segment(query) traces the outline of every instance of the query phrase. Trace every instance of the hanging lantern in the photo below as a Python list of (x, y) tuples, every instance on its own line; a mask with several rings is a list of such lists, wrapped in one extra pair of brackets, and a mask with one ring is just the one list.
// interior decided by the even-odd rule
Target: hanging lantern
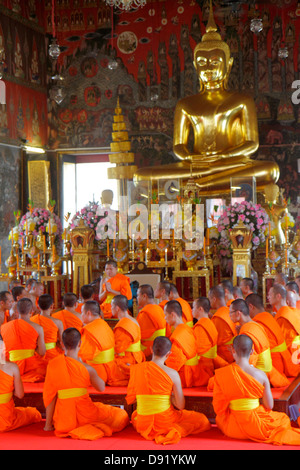
[(48, 50), (49, 55), (53, 60), (57, 60), (61, 53), (59, 45), (57, 43), (57, 39), (55, 38), (53, 38)]
[(278, 55), (279, 59), (280, 59), (284, 60), (288, 58), (288, 54), (289, 55), (287, 46), (282, 45), (279, 49), (278, 51)]
[(119, 9), (127, 11), (131, 9), (131, 8), (135, 8), (144, 7), (146, 4), (146, 0), (105, 0), (107, 5), (111, 6), (109, 7), (114, 7)]
[(263, 29), (263, 22), (261, 18), (252, 18), (250, 24), (250, 28), (251, 32), (255, 33), (256, 34), (260, 33)]

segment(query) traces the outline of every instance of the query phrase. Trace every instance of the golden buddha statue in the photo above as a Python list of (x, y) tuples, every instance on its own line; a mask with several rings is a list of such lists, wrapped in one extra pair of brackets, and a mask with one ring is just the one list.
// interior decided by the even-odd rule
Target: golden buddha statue
[[(254, 100), (249, 95), (235, 91), (228, 91), (226, 87), (233, 60), (230, 54), (229, 46), (222, 40), (215, 23), (211, 6), (206, 31), (201, 41), (194, 50), (194, 63), (200, 82), (200, 92), (196, 95), (183, 98), (177, 103), (174, 119), (174, 137), (173, 148), (176, 155), (181, 161), (177, 163), (146, 168), (138, 170), (134, 177), (135, 182), (143, 180), (180, 179), (184, 182), (192, 178), (203, 196), (230, 192), (230, 177), (243, 178), (256, 177), (256, 186), (258, 190), (262, 190), (266, 184), (276, 182), (279, 177), (279, 169), (276, 162), (253, 160), (249, 157), (257, 151), (259, 144), (257, 118)], [(190, 148), (193, 140), (193, 149)]]

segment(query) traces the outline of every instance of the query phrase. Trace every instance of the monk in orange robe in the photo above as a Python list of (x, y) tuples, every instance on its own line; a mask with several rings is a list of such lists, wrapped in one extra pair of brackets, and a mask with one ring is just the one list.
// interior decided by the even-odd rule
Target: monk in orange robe
[(211, 308), (215, 311), (211, 319), (217, 329), (218, 335), (217, 351), (218, 355), (225, 361), (229, 363), (233, 362), (233, 359), (231, 350), (231, 346), (233, 339), (237, 334), (236, 327), (232, 321), (229, 314), (229, 307), (226, 306), (225, 297), (223, 288), (219, 286), (215, 286), (210, 289), (208, 294), (208, 298), (211, 304)]
[(31, 300), (27, 298), (23, 298), (18, 301), (17, 307), (20, 318), (9, 322), (1, 327), (1, 334), (5, 343), (6, 347), (7, 360), (14, 362), (19, 366), (20, 371), (23, 382), (43, 382), (45, 377), (47, 362), (42, 358), (46, 353), (43, 328), (35, 323), (31, 321), (32, 310), (33, 308)]
[(147, 358), (151, 357), (152, 354), (151, 349), (155, 337), (160, 336), (165, 336), (167, 326), (163, 309), (159, 305), (155, 304), (154, 293), (152, 286), (147, 284), (139, 286), (137, 293), (137, 300), (138, 308), (140, 309), (138, 314), (137, 319), (141, 329), (141, 336), (142, 350)]
[(227, 307), (230, 307), (230, 304), (235, 300), (234, 295), (234, 289), (232, 281), (227, 279), (222, 281), (220, 281), (222, 282), (218, 285), (224, 289), (224, 293), (225, 301)]
[(264, 372), (250, 365), (249, 360), (253, 346), (252, 340), (246, 335), (238, 335), (233, 341), (233, 354), (236, 362), (215, 371), (215, 384), (213, 394), (213, 405), (216, 416), (216, 424), (226, 436), (236, 439), (249, 439), (256, 442), (278, 445), (300, 445), (300, 430), (291, 427), (291, 422), (287, 415), (283, 413), (272, 411), (273, 405), (273, 399), (268, 378)]
[(197, 434), (210, 429), (210, 423), (204, 414), (193, 411), (185, 410), (185, 401), (179, 374), (173, 369), (166, 366), (165, 363), (170, 355), (172, 344), (170, 340), (166, 337), (158, 337), (154, 340), (153, 347), (153, 354), (152, 361), (145, 362), (132, 366), (130, 373), (130, 379), (126, 398), (128, 405), (137, 402), (137, 408), (132, 415), (132, 424), (138, 433), (148, 440), (153, 440), (158, 444), (166, 445), (179, 443), (180, 439), (191, 434)]
[(218, 333), (214, 324), (209, 317), (210, 307), (209, 299), (205, 297), (200, 297), (193, 302), (193, 316), (197, 321), (193, 328), (196, 341), (199, 364), (199, 384), (202, 386), (207, 386), (210, 378), (214, 376), (214, 372), (216, 368), (223, 367), (228, 364), (228, 363), (218, 356), (217, 351), (217, 343)]
[(165, 364), (179, 372), (183, 388), (188, 387), (200, 386), (201, 380), (199, 376), (199, 365), (196, 340), (193, 329), (185, 324), (182, 319), (182, 308), (178, 301), (172, 300), (165, 305), (164, 313), (167, 322), (173, 331), (170, 337), (172, 344), (172, 348), (171, 353)]
[(72, 327), (77, 328), (80, 332), (84, 324), (83, 323), (81, 318), (81, 314), (76, 311), (78, 305), (78, 301), (77, 297), (74, 293), (70, 292), (71, 293), (66, 293), (63, 297), (63, 301), (64, 309), (61, 310), (52, 314), (52, 317), (59, 320), (63, 323), (64, 329)]
[(192, 309), (190, 305), (186, 300), (179, 296), (179, 294), (177, 288), (174, 284), (170, 284), (170, 289), (169, 300), (177, 300), (180, 304), (182, 308), (182, 318), (183, 322), (187, 324), (188, 326), (193, 327), (193, 318)]
[(13, 305), (14, 301), (12, 294), (8, 291), (1, 291), (0, 294), (0, 326), (6, 323), (10, 320), (10, 316), (9, 312)]
[(169, 298), (171, 290), (171, 283), (168, 281), (162, 281), (157, 284), (154, 293), (155, 298), (158, 299), (158, 304), (163, 310), (166, 303), (170, 300)]
[(130, 281), (128, 277), (118, 272), (118, 267), (116, 262), (112, 260), (108, 260), (105, 265), (105, 273), (102, 279), (100, 284), (99, 297), (100, 306), (105, 318), (112, 318), (111, 305), (111, 301), (114, 296), (120, 294), (126, 296), (128, 300), (131, 300), (132, 296)]
[(129, 423), (128, 413), (120, 408), (93, 402), (89, 396), (87, 388), (92, 386), (99, 391), (104, 391), (105, 385), (94, 369), (81, 361), (78, 356), (80, 345), (80, 332), (75, 328), (69, 328), (63, 332), (63, 341), (66, 355), (60, 355), (50, 361), (48, 366), (43, 393), (43, 398), (46, 409), (46, 422), (44, 430), (48, 431), (55, 430), (55, 435), (59, 437), (70, 437), (77, 439), (95, 440), (105, 436), (110, 436), (115, 432), (123, 430)]
[(82, 361), (92, 366), (97, 372), (99, 376), (107, 385), (120, 386), (126, 386), (128, 382), (121, 373), (121, 379), (118, 375), (118, 371), (115, 359), (115, 341), (113, 331), (105, 320), (101, 317), (101, 313), (99, 303), (95, 301), (88, 301), (83, 305), (82, 316), (84, 324), (82, 331), (81, 345), (79, 355)]
[(15, 396), (21, 400), (24, 396), (24, 389), (20, 374), (19, 367), (15, 364), (11, 362), (6, 362), (5, 355), (5, 349), (2, 337), (0, 337), (0, 432), (4, 432), (9, 431), (41, 421), (42, 417), (38, 410), (33, 407), (15, 407), (13, 396)]
[(265, 372), (267, 375), (273, 387), (284, 387), (289, 386), (290, 382), (285, 375), (280, 373), (273, 365), (272, 360), (269, 341), (263, 326), (251, 319), (248, 305), (244, 299), (237, 299), (230, 305), (230, 316), (233, 322), (238, 323), (240, 326), (239, 334), (244, 334), (249, 336), (253, 342), (254, 347), (254, 351), (250, 359), (251, 363), (257, 368)]
[(268, 294), (268, 298), (271, 305), (276, 307), (277, 312), (275, 318), (281, 328), (288, 348), (293, 358), (297, 357), (300, 351), (300, 317), (290, 308), (288, 306), (286, 302), (287, 292), (284, 286), (278, 284), (274, 284), (270, 289)]
[(63, 323), (59, 320), (51, 316), (52, 310), (53, 312), (54, 301), (51, 295), (47, 294), (43, 294), (39, 297), (38, 304), (40, 313), (31, 317), (31, 321), (37, 324), (41, 325), (44, 331), (44, 336), (46, 351), (44, 358), (48, 363), (50, 359), (52, 359), (58, 355), (63, 353), (62, 336), (64, 329)]
[(129, 381), (130, 373), (130, 368), (135, 364), (145, 361), (145, 356), (141, 349), (141, 331), (140, 326), (136, 319), (131, 316), (128, 312), (128, 300), (125, 296), (119, 295), (113, 298), (111, 305), (113, 317), (119, 318), (119, 320), (113, 331), (115, 339), (115, 359), (118, 370), (118, 379), (123, 379)]
[(246, 277), (240, 281), (239, 286), (240, 287), (243, 294), (244, 299), (250, 294), (254, 292), (254, 282), (252, 278)]
[(76, 310), (79, 314), (80, 313), (82, 312), (82, 307), (85, 302), (89, 300), (95, 300), (94, 297), (94, 287), (90, 284), (85, 285), (81, 286), (80, 291), (81, 302), (79, 302), (76, 308)]
[(263, 326), (269, 340), (273, 365), (279, 372), (287, 377), (296, 377), (300, 371), (299, 365), (293, 363), (291, 355), (287, 347), (283, 333), (278, 323), (273, 316), (273, 315), (268, 312), (264, 311), (263, 300), (258, 294), (249, 294), (245, 300), (249, 308), (250, 316), (253, 320)]

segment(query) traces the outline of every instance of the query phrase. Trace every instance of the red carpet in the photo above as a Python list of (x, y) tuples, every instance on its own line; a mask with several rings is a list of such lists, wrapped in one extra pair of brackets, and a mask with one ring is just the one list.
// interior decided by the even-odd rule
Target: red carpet
[(176, 445), (162, 446), (145, 440), (135, 432), (131, 425), (121, 432), (110, 437), (100, 439), (92, 442), (75, 440), (68, 438), (64, 439), (55, 437), (53, 432), (47, 433), (43, 431), (44, 421), (43, 422), (29, 426), (7, 433), (2, 433), (0, 440), (0, 450), (99, 450), (106, 451), (104, 455), (111, 455), (110, 451), (141, 451), (145, 450), (158, 451), (163, 450), (169, 452), (173, 451), (177, 452), (188, 451), (195, 452), (199, 450), (300, 450), (300, 447), (288, 446), (276, 446), (256, 443), (249, 441), (243, 441), (226, 438), (214, 424), (211, 430), (197, 435), (184, 438)]

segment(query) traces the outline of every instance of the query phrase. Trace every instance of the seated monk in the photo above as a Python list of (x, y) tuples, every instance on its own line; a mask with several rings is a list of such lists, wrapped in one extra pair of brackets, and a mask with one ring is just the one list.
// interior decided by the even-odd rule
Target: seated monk
[(117, 295), (112, 300), (111, 305), (113, 317), (120, 319), (113, 329), (115, 340), (115, 359), (118, 370), (117, 375), (115, 379), (125, 380), (129, 381), (130, 369), (132, 365), (145, 361), (145, 356), (141, 348), (141, 329), (139, 324), (136, 319), (131, 316), (128, 312), (128, 299), (122, 295)]
[(269, 340), (271, 352), (272, 362), (273, 366), (281, 373), (287, 377), (296, 377), (300, 371), (299, 365), (293, 363), (291, 355), (287, 347), (283, 333), (278, 323), (273, 316), (273, 315), (265, 311), (262, 298), (256, 294), (249, 294), (245, 300), (248, 306), (251, 319), (263, 326)]
[(284, 413), (272, 411), (273, 405), (273, 399), (268, 378), (265, 373), (249, 364), (249, 358), (252, 352), (253, 343), (250, 337), (246, 335), (238, 335), (233, 341), (233, 354), (236, 362), (215, 371), (215, 384), (213, 394), (213, 405), (216, 416), (216, 424), (225, 435), (234, 439), (248, 439), (258, 442), (277, 445), (300, 445), (300, 430), (291, 427), (290, 418)]
[(157, 284), (154, 293), (155, 298), (159, 300), (159, 304), (158, 304), (163, 310), (165, 305), (170, 299), (171, 287), (171, 283), (168, 281), (162, 281)]
[(181, 438), (192, 434), (196, 434), (210, 429), (210, 423), (204, 414), (198, 412), (185, 410), (185, 401), (179, 374), (173, 369), (166, 366), (165, 363), (171, 352), (172, 342), (166, 337), (162, 336), (155, 339), (153, 343), (153, 353), (152, 360), (135, 365), (130, 369), (130, 379), (127, 392), (126, 400), (128, 404), (137, 403), (137, 408), (132, 415), (132, 424), (138, 433), (148, 440), (153, 440), (158, 444), (176, 444)]
[(231, 188), (230, 182), (231, 178), (255, 177), (257, 187), (260, 191), (269, 183), (277, 182), (280, 173), (278, 165), (272, 161), (255, 160), (250, 157), (257, 151), (259, 144), (259, 137), (256, 108), (254, 100), (249, 94), (236, 91), (228, 91), (226, 87), (233, 62), (229, 46), (222, 40), (215, 24), (211, 8), (210, 14), (202, 40), (194, 49), (194, 64), (200, 83), (200, 90), (198, 94), (185, 97), (178, 102), (175, 110), (174, 123), (174, 142), (173, 149), (175, 154), (181, 161), (176, 163), (139, 169), (134, 176), (134, 181), (151, 180), (180, 179), (184, 182), (192, 178), (199, 188), (201, 196), (219, 195), (230, 192)]
[(0, 326), (10, 321), (10, 309), (12, 308), (14, 301), (13, 297), (11, 292), (7, 291), (1, 291), (0, 294)]
[(64, 326), (61, 320), (58, 319), (51, 316), (52, 310), (53, 312), (54, 301), (51, 295), (47, 294), (42, 294), (38, 300), (38, 304), (40, 311), (40, 313), (31, 317), (31, 321), (40, 325), (41, 325), (44, 331), (44, 336), (46, 351), (44, 358), (48, 363), (50, 359), (52, 359), (58, 355), (63, 353), (62, 334), (64, 330)]
[(70, 292), (63, 295), (63, 301), (64, 309), (63, 309), (52, 314), (52, 317), (61, 321), (63, 324), (64, 330), (71, 327), (77, 328), (80, 332), (84, 324), (83, 323), (81, 318), (81, 314), (77, 312), (78, 301), (77, 297), (74, 293)]
[(234, 295), (234, 287), (231, 280), (224, 280), (219, 284), (224, 290), (224, 294), (226, 306), (229, 307), (231, 303), (235, 300)]
[(82, 307), (85, 302), (89, 300), (95, 300), (94, 297), (94, 287), (90, 284), (85, 285), (81, 286), (80, 291), (80, 295), (82, 302), (79, 302), (76, 308), (76, 311), (79, 313), (83, 312), (82, 311)]
[(239, 284), (239, 286), (241, 289), (243, 296), (244, 299), (250, 294), (254, 292), (254, 282), (252, 278), (246, 277), (247, 278), (242, 278)]
[(130, 282), (128, 277), (118, 272), (117, 263), (113, 260), (108, 260), (105, 265), (105, 273), (102, 279), (100, 284), (99, 295), (99, 300), (100, 306), (105, 318), (112, 318), (111, 306), (111, 302), (112, 298), (116, 295), (125, 295), (129, 301), (132, 297)]
[(82, 362), (78, 356), (81, 337), (79, 331), (75, 328), (67, 328), (63, 334), (63, 340), (65, 355), (60, 355), (50, 361), (47, 370), (43, 393), (43, 398), (46, 411), (46, 421), (44, 431), (54, 430), (57, 437), (70, 437), (77, 439), (95, 440), (105, 436), (109, 436), (124, 429), (130, 423), (126, 411), (116, 407), (93, 402), (88, 393), (88, 387), (92, 386), (98, 391), (102, 391), (106, 388), (103, 380), (99, 377), (94, 368)]
[(84, 323), (82, 330), (81, 346), (80, 347), (79, 356), (83, 362), (92, 366), (97, 372), (106, 385), (126, 386), (129, 381), (122, 376), (120, 380), (117, 374), (117, 366), (115, 360), (115, 343), (113, 330), (101, 316), (100, 307), (98, 301), (87, 301), (84, 305), (82, 311), (82, 319)]
[(185, 324), (182, 319), (182, 309), (180, 303), (175, 300), (170, 300), (165, 306), (164, 311), (166, 320), (173, 332), (170, 337), (172, 344), (172, 354), (167, 358), (166, 365), (178, 371), (181, 381), (183, 387), (191, 387), (200, 386), (201, 382), (201, 378), (199, 376), (199, 364), (197, 350), (196, 340), (193, 329)]
[(154, 339), (158, 336), (166, 336), (166, 322), (163, 309), (155, 303), (153, 287), (147, 284), (139, 286), (137, 293), (137, 302), (139, 310), (137, 320), (141, 329), (141, 336), (142, 350), (144, 353), (146, 358), (151, 358), (151, 349)]
[(210, 302), (211, 306), (215, 311), (211, 319), (215, 326), (218, 332), (217, 353), (223, 360), (229, 363), (233, 362), (231, 347), (232, 342), (237, 333), (235, 325), (232, 321), (229, 314), (229, 307), (226, 306), (224, 290), (221, 286), (215, 286), (210, 289), (208, 293), (208, 298)]
[(193, 327), (193, 318), (192, 309), (189, 303), (184, 299), (180, 297), (177, 288), (174, 284), (170, 284), (170, 289), (169, 300), (176, 300), (181, 304), (182, 310), (183, 315), (182, 316), (183, 322), (187, 324), (188, 326)]
[(13, 304), (9, 312), (10, 320), (18, 319), (19, 317), (17, 310), (17, 303), (20, 299), (25, 297), (29, 298), (27, 294), (27, 292), (24, 286), (19, 285), (12, 287), (11, 293), (13, 297)]
[(11, 362), (7, 362), (5, 358), (5, 346), (2, 338), (0, 335), (0, 432), (4, 432), (9, 431), (41, 421), (42, 417), (38, 410), (33, 407), (15, 407), (13, 396), (15, 396), (21, 400), (24, 396), (24, 389), (20, 374), (19, 366)]
[(272, 358), (270, 348), (270, 344), (266, 333), (264, 327), (257, 322), (252, 320), (251, 319), (248, 305), (244, 299), (237, 299), (230, 305), (230, 316), (232, 321), (239, 324), (239, 334), (244, 334), (249, 336), (253, 342), (254, 351), (250, 359), (251, 363), (257, 368), (265, 372), (269, 378), (270, 382), (273, 387), (285, 387), (291, 383), (284, 374), (279, 372), (274, 366), (272, 362)]
[(275, 320), (277, 321), (282, 331), (288, 348), (292, 356), (300, 352), (300, 316), (287, 305), (286, 300), (287, 296), (287, 292), (284, 286), (278, 284), (274, 284), (270, 289), (268, 295), (269, 303), (276, 308)]
[(29, 294), (26, 296), (32, 301), (33, 305), (33, 314), (38, 314), (39, 312), (38, 302), (39, 296), (43, 294), (44, 292), (44, 286), (42, 282), (40, 281), (35, 280), (31, 282), (30, 287)]
[(41, 326), (31, 321), (33, 306), (31, 300), (27, 298), (23, 298), (18, 301), (17, 308), (20, 318), (9, 322), (1, 327), (1, 332), (6, 348), (7, 360), (14, 362), (19, 366), (20, 371), (23, 382), (43, 382), (45, 377), (47, 362), (42, 358), (46, 355), (46, 350), (44, 338), (44, 331)]
[(193, 302), (193, 316), (197, 321), (193, 328), (196, 339), (197, 350), (199, 363), (199, 385), (204, 386), (208, 385), (209, 378), (214, 376), (214, 371), (216, 368), (223, 367), (228, 364), (225, 360), (218, 356), (217, 351), (217, 345), (218, 333), (213, 321), (209, 318), (210, 306), (209, 298), (204, 297), (200, 297)]

